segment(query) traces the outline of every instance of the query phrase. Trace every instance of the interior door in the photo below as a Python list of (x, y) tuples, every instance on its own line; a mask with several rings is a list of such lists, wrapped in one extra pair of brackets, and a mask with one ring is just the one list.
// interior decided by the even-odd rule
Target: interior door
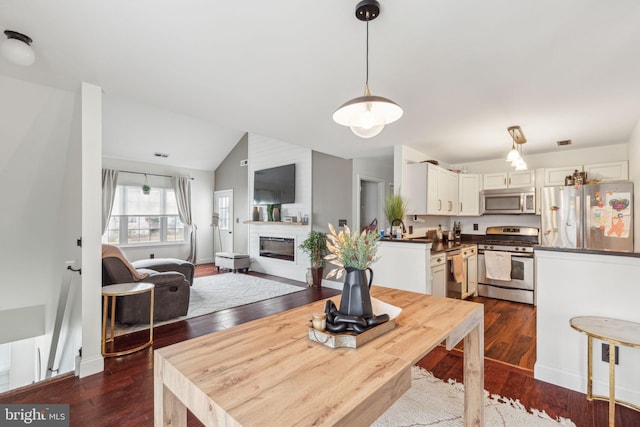
[[(233, 190), (214, 191), (214, 214), (213, 229), (214, 253), (219, 252), (233, 252), (234, 247), (233, 236), (234, 217), (233, 208)], [(217, 213), (217, 222), (216, 220)]]

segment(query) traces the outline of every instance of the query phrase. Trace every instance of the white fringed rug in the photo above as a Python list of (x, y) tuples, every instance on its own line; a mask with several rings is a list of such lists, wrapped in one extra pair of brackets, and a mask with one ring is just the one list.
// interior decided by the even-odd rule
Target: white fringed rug
[[(189, 309), (186, 316), (159, 322), (154, 322), (154, 327), (178, 321), (256, 302), (292, 293), (306, 290), (306, 288), (278, 282), (246, 274), (232, 273), (225, 273), (195, 278), (190, 293)], [(148, 328), (148, 324), (125, 325), (116, 323), (116, 336), (125, 334)]]
[[(451, 380), (447, 382), (441, 381), (425, 370), (418, 367), (412, 367), (412, 387), (382, 415), (372, 426), (379, 427), (426, 426), (451, 427), (464, 426), (463, 408), (464, 404), (464, 385)], [(485, 389), (484, 410), (485, 427), (497, 427), (530, 426), (534, 427), (557, 426), (576, 426), (571, 420), (562, 418), (558, 420), (551, 419), (545, 412), (534, 410), (528, 412), (520, 402), (494, 395), (490, 396)]]

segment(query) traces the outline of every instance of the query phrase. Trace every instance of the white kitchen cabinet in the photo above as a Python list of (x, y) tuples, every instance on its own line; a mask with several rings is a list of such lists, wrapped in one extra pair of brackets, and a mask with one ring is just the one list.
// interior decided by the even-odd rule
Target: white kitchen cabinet
[(475, 174), (459, 174), (458, 179), (459, 184), (458, 189), (459, 204), (458, 215), (461, 216), (480, 216), (479, 198), (481, 175)]
[(404, 187), (403, 194), (405, 195), (407, 203), (407, 215), (457, 215), (458, 193), (458, 174), (429, 163), (416, 163), (414, 164), (408, 164), (406, 172), (407, 182), (403, 183)]
[(374, 274), (372, 283), (375, 285), (425, 294), (432, 294), (431, 273), (431, 242), (421, 243), (402, 241), (379, 241), (377, 251), (378, 261), (371, 265)]
[(574, 165), (572, 166), (553, 168), (544, 168), (544, 186), (563, 186), (565, 183), (565, 176), (573, 175), (576, 170), (582, 171), (583, 165)]
[(443, 253), (438, 253), (431, 256), (431, 275), (432, 291), (432, 295), (446, 297), (447, 289), (447, 275), (446, 268), (447, 264), (446, 259), (446, 255), (443, 251)]
[(619, 162), (614, 162), (595, 164), (584, 164), (583, 170), (587, 172), (587, 180), (593, 179), (605, 182), (610, 181), (624, 180), (624, 181), (628, 180), (628, 161), (617, 161)]
[(463, 259), (467, 260), (466, 261), (466, 271), (467, 283), (466, 289), (467, 290), (463, 289), (462, 296), (462, 300), (471, 296), (477, 295), (478, 281), (478, 269), (477, 246), (473, 244), (473, 246), (463, 249), (462, 252)]
[(514, 171), (483, 174), (483, 189), (487, 190), (490, 189), (515, 188), (524, 187), (535, 187), (535, 170), (527, 170), (523, 171)]

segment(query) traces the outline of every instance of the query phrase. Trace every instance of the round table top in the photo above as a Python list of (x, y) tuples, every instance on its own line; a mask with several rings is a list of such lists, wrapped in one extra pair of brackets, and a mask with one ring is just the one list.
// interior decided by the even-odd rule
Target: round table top
[(102, 296), (120, 296), (138, 294), (148, 292), (156, 286), (152, 283), (138, 282), (134, 282), (132, 283), (123, 283), (104, 286), (102, 288)]
[(627, 346), (640, 348), (640, 323), (605, 317), (591, 316), (582, 316), (578, 317), (574, 317), (570, 319), (570, 325), (575, 329), (586, 334), (605, 341), (612, 341), (618, 344)]

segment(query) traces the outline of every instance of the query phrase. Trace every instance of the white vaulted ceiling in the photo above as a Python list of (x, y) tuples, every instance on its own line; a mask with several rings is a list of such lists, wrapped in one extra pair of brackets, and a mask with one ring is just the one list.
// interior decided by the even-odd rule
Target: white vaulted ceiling
[[(20, 68), (0, 58), (0, 74), (75, 91), (82, 80), (102, 86), (106, 97), (128, 99), (167, 113), (193, 118), (210, 133), (225, 155), (244, 132), (252, 132), (346, 158), (371, 155), (395, 144), (407, 145), (449, 164), (503, 157), (511, 146), (506, 127), (520, 124), (527, 138), (526, 154), (557, 151), (556, 140), (573, 139), (573, 149), (625, 142), (640, 116), (640, 3), (636, 0), (597, 1), (589, 0), (381, 0), (381, 16), (370, 24), (370, 85), (372, 94), (388, 97), (403, 107), (405, 115), (372, 140), (362, 140), (332, 121), (332, 113), (342, 103), (364, 92), (365, 24), (354, 18), (355, 0), (212, 1), (208, 0), (174, 1), (0, 0), (0, 30), (12, 29), (32, 36), (37, 62), (30, 68)], [(152, 141), (141, 140), (104, 149), (124, 150), (134, 144), (136, 153), (159, 151)], [(192, 167), (214, 169), (218, 164), (200, 162), (209, 154), (199, 154), (193, 146)], [(202, 146), (211, 149), (211, 139), (203, 138)]]

